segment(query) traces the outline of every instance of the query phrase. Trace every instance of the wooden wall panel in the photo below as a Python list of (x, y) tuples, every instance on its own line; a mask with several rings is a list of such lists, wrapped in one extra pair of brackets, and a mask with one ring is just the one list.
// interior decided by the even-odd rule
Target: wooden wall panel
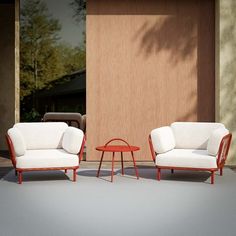
[(104, 143), (112, 137), (122, 137), (132, 144), (140, 146), (141, 150), (137, 155), (138, 160), (151, 160), (147, 138), (152, 129), (178, 121), (214, 121), (214, 1), (181, 0), (177, 1), (131, 0), (118, 1), (114, 0), (88, 0), (87, 9), (87, 36), (86, 40), (87, 46), (87, 160), (97, 160), (101, 155), (94, 150), (96, 146)]

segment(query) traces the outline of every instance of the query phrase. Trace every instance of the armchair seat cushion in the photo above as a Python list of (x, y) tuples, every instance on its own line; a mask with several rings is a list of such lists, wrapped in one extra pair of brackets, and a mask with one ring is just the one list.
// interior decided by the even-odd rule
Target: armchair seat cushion
[(208, 150), (192, 149), (174, 149), (165, 153), (159, 154), (156, 157), (156, 165), (162, 167), (160, 166), (167, 167), (173, 167), (192, 168), (202, 168), (211, 169), (217, 168), (217, 160), (215, 156), (210, 156), (207, 151)]
[(79, 159), (77, 155), (71, 154), (62, 149), (46, 149), (42, 150), (27, 150), (23, 156), (16, 157), (16, 167), (19, 168), (25, 169), (26, 168), (51, 168), (70, 167), (74, 167), (79, 166)]

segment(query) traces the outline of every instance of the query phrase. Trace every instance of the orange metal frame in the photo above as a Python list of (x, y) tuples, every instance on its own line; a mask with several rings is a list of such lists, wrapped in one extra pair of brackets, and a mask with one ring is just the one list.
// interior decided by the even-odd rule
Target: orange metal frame
[(217, 156), (217, 168), (207, 169), (209, 168), (188, 168), (184, 167), (166, 166), (157, 166), (155, 162), (157, 153), (154, 150), (151, 138), (151, 136), (150, 134), (148, 139), (152, 158), (156, 166), (157, 170), (157, 180), (160, 181), (161, 177), (161, 169), (171, 169), (172, 174), (174, 171), (175, 170), (183, 170), (202, 171), (210, 171), (211, 173), (211, 184), (214, 184), (214, 177), (215, 171), (216, 171), (220, 170), (220, 174), (222, 177), (223, 173), (223, 168), (228, 155), (229, 150), (232, 138), (232, 134), (230, 133), (228, 134), (222, 138)]
[[(13, 166), (15, 169), (15, 173), (18, 177), (18, 183), (21, 184), (22, 182), (22, 173), (25, 172), (34, 171), (38, 171), (57, 170), (65, 170), (65, 173), (67, 173), (67, 170), (73, 170), (73, 180), (75, 183), (76, 179), (76, 171), (79, 167), (79, 164), (78, 166), (68, 167), (60, 167), (42, 168), (17, 168), (16, 165), (16, 158), (14, 148), (12, 141), (9, 136), (10, 135), (6, 135), (6, 139), (10, 154), (10, 156)], [(79, 162), (80, 163), (83, 157), (83, 154), (85, 142), (86, 141), (85, 136), (84, 136), (80, 151), (78, 154)]]
[[(137, 179), (139, 179), (138, 171), (136, 165), (136, 164), (133, 151), (137, 151), (141, 149), (140, 148), (135, 146), (130, 146), (129, 143), (122, 139), (118, 138), (114, 138), (110, 140), (103, 146), (97, 147), (96, 150), (98, 151), (102, 151), (101, 157), (98, 170), (97, 173), (97, 177), (99, 177), (101, 167), (105, 151), (106, 152), (112, 152), (112, 163), (111, 178), (111, 182), (113, 182), (114, 170), (114, 163), (115, 153), (120, 151), (121, 157), (122, 175), (124, 175), (124, 169), (123, 156), (123, 152), (130, 152), (133, 161), (135, 172)], [(107, 145), (114, 141), (120, 141), (126, 144), (127, 145)]]

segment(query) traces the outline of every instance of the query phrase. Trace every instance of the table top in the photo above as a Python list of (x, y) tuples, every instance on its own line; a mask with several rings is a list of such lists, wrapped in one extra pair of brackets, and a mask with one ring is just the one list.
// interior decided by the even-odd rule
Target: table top
[(96, 150), (100, 151), (109, 152), (127, 152), (136, 151), (140, 150), (140, 148), (136, 146), (119, 145), (118, 145), (109, 145), (105, 146), (102, 146), (96, 147)]

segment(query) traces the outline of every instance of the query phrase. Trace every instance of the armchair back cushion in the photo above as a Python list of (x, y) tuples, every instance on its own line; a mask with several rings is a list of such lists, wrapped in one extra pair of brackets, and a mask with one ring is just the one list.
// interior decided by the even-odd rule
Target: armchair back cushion
[(81, 145), (82, 145), (84, 135), (82, 130), (81, 130), (77, 128), (72, 127), (68, 127), (65, 132), (63, 137), (62, 144), (63, 149), (64, 149), (68, 152), (72, 154), (78, 154), (80, 150)]
[(175, 122), (171, 124), (171, 128), (173, 132), (175, 139), (175, 148), (180, 149), (207, 149), (207, 147), (208, 141), (210, 136), (213, 131), (219, 128), (225, 128), (223, 124), (219, 123), (197, 122)]
[(16, 157), (17, 156), (21, 156), (25, 154), (26, 150), (26, 145), (23, 137), (20, 131), (16, 128), (12, 128), (10, 129), (9, 129), (7, 133), (9, 136), (11, 140), (14, 147)]
[(209, 155), (216, 156), (218, 152), (220, 144), (222, 139), (225, 135), (229, 134), (229, 131), (225, 128), (219, 128), (215, 130), (211, 133), (211, 134), (209, 138), (208, 144), (207, 146), (207, 150)]
[[(14, 125), (14, 128), (17, 128), (20, 132), (25, 142), (26, 148), (27, 150), (42, 149), (57, 149), (62, 148), (62, 143), (63, 135), (68, 126), (66, 123), (60, 122), (36, 122), (34, 123), (18, 123)], [(14, 147), (15, 149), (15, 144)]]
[(169, 126), (165, 126), (167, 127), (163, 127), (155, 129), (151, 131), (151, 137), (153, 144), (154, 151), (157, 153), (163, 153), (171, 150), (175, 148), (175, 139), (172, 130)]

